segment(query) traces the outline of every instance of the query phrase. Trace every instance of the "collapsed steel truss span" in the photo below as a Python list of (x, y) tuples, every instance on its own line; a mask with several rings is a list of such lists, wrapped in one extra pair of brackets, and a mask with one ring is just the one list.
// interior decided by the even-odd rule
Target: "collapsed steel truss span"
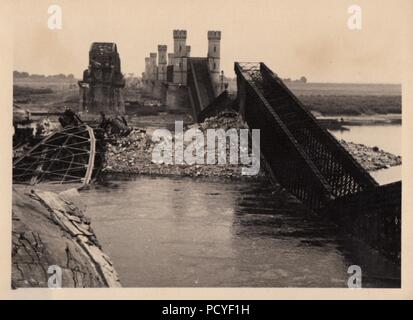
[(188, 92), (193, 112), (194, 119), (198, 121), (198, 117), (201, 112), (206, 108), (214, 101), (215, 97), (211, 80), (208, 69), (208, 58), (189, 58), (188, 61), (188, 74), (187, 78)]
[(96, 159), (96, 140), (94, 130), (86, 124), (82, 124), (79, 126), (71, 126), (50, 135), (32, 148), (21, 157), (14, 161), (13, 166), (13, 178), (14, 182), (36, 184), (40, 182), (59, 183), (57, 184), (70, 183), (90, 184), (93, 174), (100, 169), (95, 165)]
[(324, 207), (329, 200), (377, 187), (377, 183), (353, 158), (328, 131), (320, 127), (316, 120), (276, 75), (263, 63), (235, 63), (235, 71), (237, 75), (239, 109), (251, 128), (257, 128), (261, 130), (261, 150), (271, 173), (277, 181), (311, 208), (317, 210)]

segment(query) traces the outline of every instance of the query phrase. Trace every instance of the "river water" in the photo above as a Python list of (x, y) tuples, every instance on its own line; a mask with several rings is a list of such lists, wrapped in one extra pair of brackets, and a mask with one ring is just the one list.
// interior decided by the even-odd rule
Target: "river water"
[[(337, 139), (342, 139), (350, 142), (359, 143), (372, 147), (376, 146), (388, 152), (398, 155), (402, 155), (401, 136), (402, 125), (350, 125), (352, 126), (345, 125), (350, 130), (329, 130)], [(401, 166), (397, 166), (372, 172), (371, 175), (381, 184), (385, 184), (401, 180), (402, 176), (401, 171)]]
[[(400, 270), (385, 258), (339, 232), (333, 225), (310, 216), (289, 200), (266, 180), (252, 181), (222, 179), (190, 178), (111, 176), (104, 182), (81, 192), (82, 201), (88, 214), (92, 219), (92, 225), (104, 250), (111, 257), (125, 287), (346, 287), (349, 275), (347, 271), (349, 266), (355, 264), (362, 268), (362, 287), (390, 287), (399, 286)], [(344, 139), (351, 135), (351, 131), (336, 134)], [(377, 145), (385, 150), (380, 144), (365, 142), (370, 145)]]

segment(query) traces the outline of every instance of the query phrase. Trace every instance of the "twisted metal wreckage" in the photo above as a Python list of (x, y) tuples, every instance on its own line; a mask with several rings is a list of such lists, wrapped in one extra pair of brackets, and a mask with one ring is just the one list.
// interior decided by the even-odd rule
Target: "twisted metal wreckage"
[(90, 183), (92, 179), (100, 169), (101, 158), (94, 130), (88, 125), (83, 123), (77, 126), (70, 125), (57, 132), (51, 134), (41, 141), (21, 157), (15, 160), (13, 164), (13, 178), (15, 182), (28, 182), (32, 185), (42, 182), (47, 181), (51, 183), (80, 183), (84, 185)]
[(46, 182), (54, 184), (78, 183), (85, 185), (91, 183), (98, 175), (103, 166), (105, 149), (106, 138), (110, 137), (114, 138), (128, 135), (131, 131), (123, 117), (106, 118), (105, 114), (101, 112), (101, 123), (90, 125), (85, 123), (74, 113), (70, 109), (65, 111), (59, 120), (62, 126), (61, 130), (50, 134), (13, 162), (13, 181), (16, 183), (28, 183), (32, 185), (42, 182)]

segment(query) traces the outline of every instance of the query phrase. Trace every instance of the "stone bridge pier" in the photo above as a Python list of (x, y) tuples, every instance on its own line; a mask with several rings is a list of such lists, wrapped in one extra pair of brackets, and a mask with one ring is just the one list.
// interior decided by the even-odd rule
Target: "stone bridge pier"
[(94, 113), (103, 112), (110, 114), (125, 114), (125, 109), (123, 95), (123, 89), (125, 85), (125, 80), (121, 72), (121, 63), (116, 44), (114, 43), (104, 43), (96, 42), (91, 45), (89, 53), (89, 63), (88, 68), (84, 71), (82, 81), (78, 81), (79, 89), (79, 96), (80, 110), (86, 112)]

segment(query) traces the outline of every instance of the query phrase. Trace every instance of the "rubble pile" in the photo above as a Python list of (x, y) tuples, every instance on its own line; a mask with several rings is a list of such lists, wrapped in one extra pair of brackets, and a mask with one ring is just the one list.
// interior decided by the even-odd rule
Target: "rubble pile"
[(104, 170), (118, 172), (129, 172), (137, 170), (140, 172), (145, 166), (151, 162), (151, 145), (152, 143), (148, 134), (143, 130), (133, 129), (128, 136), (109, 140), (107, 144), (106, 157), (106, 165)]
[(235, 112), (222, 112), (218, 116), (207, 118), (204, 122), (191, 125), (189, 128), (198, 128), (202, 131), (209, 129), (223, 129), (226, 131), (230, 129), (234, 128), (238, 130), (240, 129), (244, 129), (248, 128), (247, 124), (243, 121), (242, 116)]
[[(152, 140), (150, 131), (134, 129), (128, 136), (116, 139), (112, 139), (107, 143), (106, 164), (104, 171), (112, 173), (132, 173), (152, 175), (172, 175), (202, 177), (234, 177), (238, 178), (242, 176), (241, 171), (243, 164), (235, 165), (229, 163), (229, 158), (230, 150), (228, 140), (226, 151), (227, 163), (211, 165), (205, 164), (173, 164), (157, 163), (152, 160), (152, 152), (155, 144)], [(204, 123), (191, 125), (183, 130), (194, 128), (201, 130), (204, 134), (205, 142), (206, 140), (206, 129), (221, 129), (226, 130), (234, 128), (239, 129), (247, 127), (238, 114), (230, 113), (226, 112), (210, 118), (206, 119)], [(189, 143), (189, 142), (184, 144), (184, 150)]]
[(340, 139), (340, 142), (345, 149), (357, 160), (360, 165), (368, 171), (375, 171), (381, 169), (388, 168), (394, 166), (401, 165), (401, 157), (384, 151), (377, 147), (371, 147), (360, 144), (345, 141)]

